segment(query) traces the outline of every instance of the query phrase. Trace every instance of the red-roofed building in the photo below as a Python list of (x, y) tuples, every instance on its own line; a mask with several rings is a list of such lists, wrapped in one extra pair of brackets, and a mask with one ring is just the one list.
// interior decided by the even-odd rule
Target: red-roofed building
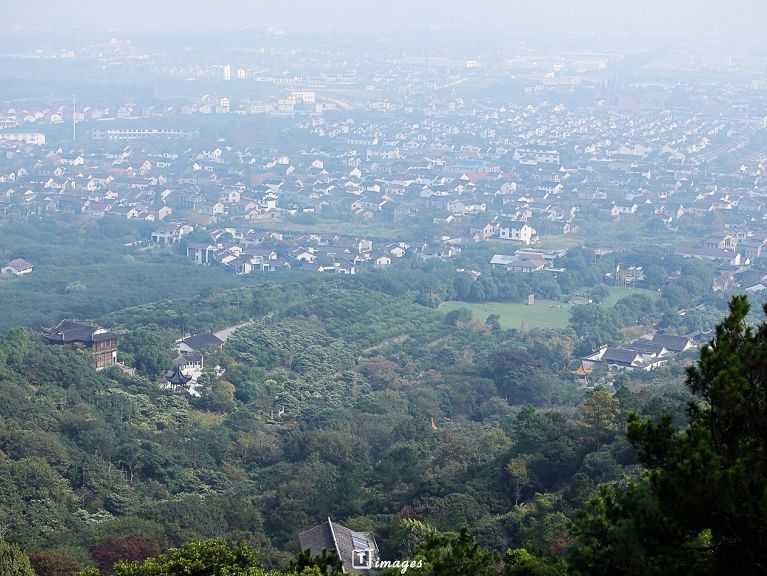
[(23, 259), (15, 259), (7, 263), (0, 271), (5, 274), (11, 274), (16, 276), (20, 276), (26, 274), (31, 273), (33, 269), (33, 265)]

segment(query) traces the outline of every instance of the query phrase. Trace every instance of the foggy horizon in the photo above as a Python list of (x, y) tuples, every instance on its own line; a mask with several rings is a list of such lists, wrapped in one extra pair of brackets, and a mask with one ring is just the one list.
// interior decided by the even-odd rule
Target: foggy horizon
[(221, 0), (214, 9), (199, 0), (184, 2), (177, 0), (160, 3), (141, 0), (125, 3), (85, 0), (76, 3), (45, 0), (37, 3), (36, 11), (29, 11), (25, 5), (6, 6), (5, 27), (60, 32), (68, 29), (84, 36), (106, 32), (166, 31), (176, 33), (184, 31), (223, 31), (275, 27), (290, 32), (383, 33), (465, 29), (467, 34), (490, 30), (546, 36), (570, 31), (589, 35), (612, 34), (640, 38), (644, 35), (661, 35), (691, 39), (747, 39), (765, 36), (764, 23), (767, 19), (767, 4), (753, 0), (739, 0), (725, 4), (710, 0), (680, 0), (672, 4), (658, 0), (639, 3), (619, 4), (605, 0), (588, 0), (575, 6), (564, 0), (554, 0), (538, 3), (483, 0), (469, 4), (455, 0), (421, 2), (415, 3), (398, 0), (377, 4), (340, 0), (311, 4), (304, 0), (264, 1), (253, 4), (240, 0)]

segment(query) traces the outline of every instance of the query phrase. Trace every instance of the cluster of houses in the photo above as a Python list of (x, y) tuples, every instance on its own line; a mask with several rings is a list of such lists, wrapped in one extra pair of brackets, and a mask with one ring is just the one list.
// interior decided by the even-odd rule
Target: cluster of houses
[[(287, 72), (292, 55), (250, 66), (245, 63), (173, 66), (156, 54), (143, 54), (166, 73), (221, 79), (219, 93), (184, 97), (173, 103), (125, 101), (116, 106), (24, 104), (0, 108), (0, 222), (66, 214), (156, 222), (152, 244), (176, 244), (196, 229), (260, 227), (278, 231), (282, 222), (336, 221), (341, 235), (347, 222), (401, 230), (427, 227), (429, 237), (395, 237), (400, 244), (429, 243), (419, 254), (422, 259), (455, 257), (463, 244), (492, 242), (529, 246), (549, 237), (575, 234), (587, 240), (595, 221), (642, 224), (647, 231), (679, 236), (679, 255), (712, 260), (720, 265), (719, 286), (735, 285), (761, 255), (767, 238), (767, 182), (763, 167), (767, 151), (758, 138), (766, 122), (750, 113), (751, 88), (724, 84), (685, 87), (691, 102), (721, 102), (717, 114), (700, 113), (695, 106), (664, 107), (665, 95), (647, 85), (612, 88), (612, 98), (596, 98), (591, 89), (605, 80), (604, 64), (544, 70), (546, 59), (521, 56), (512, 64), (523, 72), (526, 94), (540, 98), (513, 99), (501, 93), (468, 100), (455, 90), (424, 91), (397, 88), (443, 86), (448, 68), (453, 82), (487, 79), (492, 72), (478, 61), (408, 58), (401, 75), (351, 65), (341, 54), (322, 53), (301, 61), (302, 72)], [(394, 255), (385, 250), (320, 251), (296, 244), (307, 253), (300, 257), (222, 238), (196, 243), (186, 253), (200, 263), (217, 262), (237, 273), (298, 268), (351, 274), (362, 262), (383, 267)], [(248, 114), (278, 114), (284, 138), (241, 139), (242, 124)], [(76, 140), (54, 141), (40, 127), (75, 120)], [(228, 93), (235, 82), (258, 82), (268, 95), (256, 101)], [(120, 42), (98, 48), (115, 63), (137, 55), (137, 46)], [(492, 263), (513, 270), (536, 271), (547, 268), (547, 259), (527, 258)], [(322, 86), (354, 86), (348, 101), (322, 99)], [(710, 161), (750, 146), (737, 168)], [(684, 235), (710, 221), (713, 236), (699, 243)], [(204, 114), (217, 114), (215, 137), (200, 128)], [(589, 105), (574, 105), (572, 94), (584, 84)]]
[(224, 333), (215, 334), (210, 332), (206, 332), (182, 338), (176, 341), (174, 350), (176, 354), (173, 368), (164, 374), (165, 380), (161, 385), (162, 388), (177, 391), (182, 391), (194, 396), (200, 396), (198, 380), (205, 370), (205, 352), (222, 347), (227, 337)]
[(623, 347), (618, 347), (605, 345), (582, 358), (582, 365), (576, 374), (585, 378), (593, 370), (597, 368), (605, 368), (609, 370), (650, 371), (658, 368), (666, 364), (680, 354), (695, 348), (701, 343), (712, 337), (712, 333), (699, 332), (685, 336), (656, 333), (649, 338), (638, 339)]
[[(719, 260), (730, 265), (742, 265), (760, 256), (767, 232), (761, 224), (767, 211), (767, 185), (758, 165), (749, 165), (733, 174), (712, 173), (704, 177), (695, 162), (679, 163), (669, 145), (618, 147), (609, 144), (581, 146), (582, 134), (567, 146), (577, 152), (564, 155), (553, 147), (540, 147), (521, 140), (494, 146), (477, 134), (475, 144), (452, 145), (448, 134), (433, 132), (448, 125), (448, 118), (432, 118), (413, 128), (394, 119), (384, 124), (373, 115), (370, 120), (324, 122), (313, 128), (297, 118), (293, 131), (314, 131), (326, 141), (323, 149), (268, 150), (233, 146), (217, 142), (132, 132), (133, 140), (119, 144), (109, 140), (83, 140), (73, 149), (14, 141), (0, 141), (5, 156), (0, 156), (0, 220), (23, 220), (35, 215), (73, 213), (92, 218), (138, 219), (159, 222), (151, 240), (158, 243), (176, 242), (195, 226), (278, 225), (302, 214), (399, 226), (414, 220), (431, 222), (438, 232), (432, 242), (450, 244), (503, 240), (530, 246), (545, 236), (585, 232), (579, 213), (603, 215), (607, 219), (655, 222), (659, 229), (674, 233), (686, 219), (700, 220), (711, 214), (742, 223), (738, 229), (722, 229), (725, 236), (697, 247), (680, 249), (683, 255)], [(536, 119), (546, 111), (537, 109), (525, 113)], [(727, 233), (737, 237), (737, 246), (726, 240)], [(454, 118), (459, 125), (469, 121), (464, 115)], [(650, 123), (657, 129), (664, 117)]]
[(713, 291), (724, 291), (739, 290), (748, 293), (757, 293), (767, 289), (767, 276), (758, 270), (762, 268), (752, 266), (762, 258), (767, 244), (767, 231), (762, 231), (755, 226), (730, 226), (725, 232), (709, 234), (697, 247), (679, 247), (676, 252), (686, 258), (695, 258), (715, 263), (717, 272), (713, 287)]
[[(374, 249), (372, 240), (334, 235), (329, 237), (317, 235), (300, 236), (286, 241), (281, 234), (274, 232), (258, 232), (252, 228), (218, 228), (210, 231), (210, 242), (190, 242), (186, 244), (186, 255), (198, 265), (220, 265), (237, 275), (266, 271), (295, 270), (341, 274), (356, 274), (360, 267), (381, 268), (391, 265), (393, 259), (401, 258), (414, 248), (406, 242), (391, 243), (380, 249)], [(419, 256), (432, 257), (429, 245), (423, 243), (420, 247)], [(450, 253), (443, 257), (455, 255)]]
[[(44, 340), (50, 344), (61, 345), (73, 349), (81, 347), (90, 352), (94, 369), (99, 370), (118, 364), (117, 355), (120, 333), (100, 327), (91, 323), (73, 320), (63, 320), (53, 327), (42, 327), (41, 334)], [(191, 395), (199, 395), (197, 388), (197, 380), (205, 369), (205, 353), (222, 347), (228, 336), (234, 328), (214, 334), (209, 332), (197, 334), (180, 339), (176, 342), (174, 350), (176, 354), (173, 369), (165, 373), (166, 387), (170, 389), (183, 389)]]

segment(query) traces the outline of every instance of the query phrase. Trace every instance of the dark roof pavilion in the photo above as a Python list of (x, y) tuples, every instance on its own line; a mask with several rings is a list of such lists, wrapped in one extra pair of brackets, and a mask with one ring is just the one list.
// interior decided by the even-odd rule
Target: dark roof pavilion
[(193, 377), (184, 375), (181, 371), (180, 367), (177, 364), (172, 371), (167, 371), (164, 375), (169, 384), (173, 385), (174, 387), (177, 386), (185, 387), (191, 379)]

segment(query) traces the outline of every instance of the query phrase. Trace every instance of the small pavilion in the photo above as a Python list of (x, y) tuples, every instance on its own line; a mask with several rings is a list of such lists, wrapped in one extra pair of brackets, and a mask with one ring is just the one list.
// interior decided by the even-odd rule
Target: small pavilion
[(188, 388), (189, 381), (193, 378), (191, 376), (187, 376), (182, 373), (180, 366), (176, 365), (172, 371), (169, 371), (164, 374), (165, 378), (173, 389), (182, 388)]
[(588, 377), (594, 370), (585, 367), (582, 363), (577, 369), (572, 372), (575, 376), (577, 383), (584, 386), (588, 386), (589, 384)]

